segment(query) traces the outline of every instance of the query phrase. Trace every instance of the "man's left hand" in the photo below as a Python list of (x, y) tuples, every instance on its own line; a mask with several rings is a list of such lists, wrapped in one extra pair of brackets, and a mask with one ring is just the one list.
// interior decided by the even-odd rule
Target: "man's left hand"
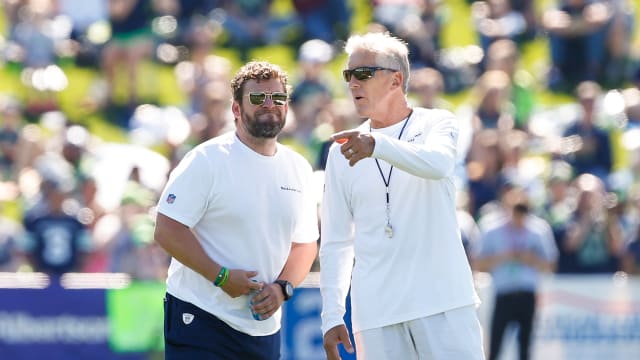
[(261, 292), (260, 292), (253, 297), (253, 305), (252, 305), (254, 312), (260, 314), (262, 320), (267, 319), (273, 315), (280, 308), (284, 301), (284, 295), (279, 284), (271, 283), (269, 284), (265, 284)]

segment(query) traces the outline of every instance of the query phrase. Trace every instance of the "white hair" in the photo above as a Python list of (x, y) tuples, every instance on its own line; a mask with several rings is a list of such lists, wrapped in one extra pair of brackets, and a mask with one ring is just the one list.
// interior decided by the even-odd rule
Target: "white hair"
[(409, 50), (405, 41), (393, 36), (387, 32), (372, 32), (362, 35), (354, 35), (349, 38), (345, 45), (345, 51), (349, 56), (358, 51), (374, 52), (377, 66), (393, 69), (401, 72), (403, 76), (403, 88), (405, 93), (408, 93), (410, 67), (408, 57)]

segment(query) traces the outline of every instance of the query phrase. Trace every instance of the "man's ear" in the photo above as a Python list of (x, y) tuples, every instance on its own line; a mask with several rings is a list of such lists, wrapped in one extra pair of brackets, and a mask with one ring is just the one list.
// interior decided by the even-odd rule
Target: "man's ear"
[(232, 112), (234, 116), (234, 118), (239, 119), (240, 117), (240, 105), (237, 101), (233, 101), (232, 106)]
[(398, 71), (398, 72), (393, 73), (393, 79), (392, 84), (395, 86), (402, 86), (403, 81), (402, 77), (402, 73)]

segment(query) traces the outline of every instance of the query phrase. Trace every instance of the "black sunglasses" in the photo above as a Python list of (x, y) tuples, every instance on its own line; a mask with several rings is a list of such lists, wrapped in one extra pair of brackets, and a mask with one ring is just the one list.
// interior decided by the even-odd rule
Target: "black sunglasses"
[(267, 98), (269, 97), (273, 103), (273, 104), (278, 106), (282, 106), (286, 104), (288, 99), (288, 93), (278, 92), (269, 93), (261, 92), (250, 92), (248, 95), (250, 103), (254, 105), (259, 105), (257, 106), (263, 105)]
[(377, 70), (384, 70), (396, 72), (398, 70), (388, 68), (380, 67), (355, 67), (357, 68), (342, 70), (343, 77), (346, 82), (350, 82), (352, 76), (361, 81), (367, 80), (373, 77)]

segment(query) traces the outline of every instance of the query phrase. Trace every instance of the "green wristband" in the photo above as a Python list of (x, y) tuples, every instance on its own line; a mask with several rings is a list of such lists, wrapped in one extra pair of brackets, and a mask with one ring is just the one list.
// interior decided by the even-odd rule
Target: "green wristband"
[(215, 281), (214, 279), (214, 284), (216, 287), (220, 287), (224, 285), (227, 281), (229, 276), (229, 271), (226, 267), (222, 267), (217, 275)]
[(229, 270), (225, 268), (225, 272), (224, 276), (222, 280), (219, 284), (219, 287), (222, 287), (227, 281), (229, 277)]

